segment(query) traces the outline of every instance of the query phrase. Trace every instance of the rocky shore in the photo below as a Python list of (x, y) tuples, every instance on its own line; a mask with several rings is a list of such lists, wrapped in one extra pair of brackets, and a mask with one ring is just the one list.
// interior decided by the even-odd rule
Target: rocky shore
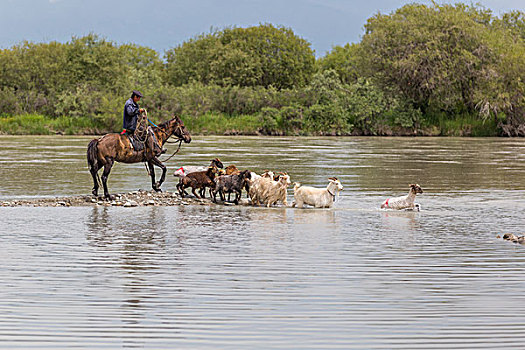
[(174, 206), (195, 204), (200, 205), (213, 205), (214, 203), (209, 199), (200, 199), (193, 197), (181, 198), (179, 194), (174, 192), (160, 192), (139, 190), (126, 193), (113, 194), (113, 199), (109, 200), (91, 195), (46, 198), (24, 199), (19, 199), (4, 201), (0, 201), (0, 206), (5, 207), (18, 207), (22, 206), (39, 207), (58, 207), (91, 206), (115, 206), (128, 207), (151, 206)]

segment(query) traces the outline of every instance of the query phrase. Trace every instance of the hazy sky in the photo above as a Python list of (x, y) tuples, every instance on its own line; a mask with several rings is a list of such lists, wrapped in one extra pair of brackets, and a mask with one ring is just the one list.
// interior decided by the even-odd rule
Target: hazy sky
[[(243, 0), (44, 0), (0, 0), (0, 48), (7, 48), (26, 40), (36, 42), (47, 42), (52, 41), (67, 42), (74, 36), (82, 36), (92, 32), (117, 43), (134, 43), (152, 48), (158, 51), (162, 56), (165, 50), (172, 48), (199, 34), (208, 33), (212, 27), (220, 29), (230, 26), (244, 27), (266, 23), (289, 27), (299, 36), (309, 41), (318, 56), (322, 56), (334, 46), (360, 41), (366, 20), (377, 12), (389, 13), (405, 4), (415, 2), (404, 0)], [(483, 0), (478, 2), (498, 14), (512, 10), (525, 10), (525, 0)], [(426, 0), (422, 0), (418, 3), (431, 4)]]

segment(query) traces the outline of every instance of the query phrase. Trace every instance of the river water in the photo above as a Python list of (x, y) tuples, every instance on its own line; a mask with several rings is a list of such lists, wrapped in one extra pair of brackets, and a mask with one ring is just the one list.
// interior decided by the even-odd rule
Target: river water
[[(77, 349), (118, 349), (123, 348), (178, 349), (525, 349), (525, 247), (495, 238), (506, 232), (525, 234), (525, 140), (488, 138), (307, 138), (195, 137), (170, 163), (164, 190), (174, 191), (176, 182), (172, 174), (178, 166), (207, 164), (215, 156), (242, 169), (288, 171), (293, 181), (324, 188), (328, 177), (337, 176), (345, 187), (332, 209), (257, 208), (244, 206), (118, 207), (0, 207), (0, 348)], [(8, 199), (89, 194), (92, 186), (84, 157), (89, 137), (1, 137), (0, 142), (0, 202)], [(112, 193), (151, 188), (144, 165), (117, 164), (110, 175), (109, 188)], [(410, 183), (419, 183), (425, 192), (417, 197), (422, 212), (384, 211), (377, 209), (384, 198), (406, 194)]]

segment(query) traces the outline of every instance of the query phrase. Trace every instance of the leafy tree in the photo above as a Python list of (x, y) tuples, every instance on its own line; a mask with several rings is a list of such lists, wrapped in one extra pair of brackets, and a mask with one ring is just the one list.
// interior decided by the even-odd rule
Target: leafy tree
[(521, 11), (511, 11), (511, 12), (503, 14), (501, 19), (498, 19), (494, 21), (495, 26), (510, 30), (515, 35), (519, 37), (523, 40), (525, 40), (525, 13)]
[(364, 74), (373, 77), (382, 86), (393, 87), (416, 106), (424, 111), (435, 110), (444, 110), (452, 113), (464, 110), (471, 113), (475, 111), (475, 89), (479, 82), (489, 78), (490, 73), (483, 69), (494, 62), (493, 52), (485, 35), (490, 16), (490, 12), (461, 4), (455, 5), (435, 5), (431, 7), (417, 4), (405, 5), (390, 15), (378, 14), (368, 20), (365, 26), (366, 32), (361, 43), (363, 60), (367, 63), (361, 67)]
[(279, 89), (285, 88), (298, 87), (306, 85), (314, 71), (315, 59), (313, 51), (307, 41), (295, 35), (291, 29), (282, 27), (275, 27), (270, 24), (265, 24), (254, 27), (244, 28), (228, 28), (205, 35), (201, 35), (171, 50), (166, 53), (166, 81), (175, 85), (182, 85), (192, 81), (223, 86), (272, 86)]
[(66, 115), (76, 117), (85, 116), (94, 117), (98, 115), (120, 113), (120, 107), (114, 111), (116, 104), (111, 102), (128, 96), (130, 91), (138, 87), (145, 91), (161, 84), (163, 65), (157, 53), (151, 49), (134, 45), (117, 45), (93, 34), (84, 37), (76, 38), (65, 44), (54, 42), (37, 44), (28, 42), (24, 42), (11, 48), (0, 51), (0, 99), (5, 99), (3, 113), (31, 113), (36, 112), (52, 116)]
[(338, 74), (343, 83), (348, 84), (356, 82), (360, 75), (358, 71), (359, 63), (358, 61), (360, 57), (358, 53), (359, 48), (359, 44), (347, 44), (343, 46), (336, 46), (328, 53), (323, 57), (318, 60), (319, 70), (324, 71), (332, 69)]

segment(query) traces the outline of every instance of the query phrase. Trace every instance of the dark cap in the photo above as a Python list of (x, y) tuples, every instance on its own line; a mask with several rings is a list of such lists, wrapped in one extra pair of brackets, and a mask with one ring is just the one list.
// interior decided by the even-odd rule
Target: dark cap
[(137, 90), (133, 90), (132, 93), (134, 95), (139, 97), (143, 97), (142, 93), (141, 92)]

